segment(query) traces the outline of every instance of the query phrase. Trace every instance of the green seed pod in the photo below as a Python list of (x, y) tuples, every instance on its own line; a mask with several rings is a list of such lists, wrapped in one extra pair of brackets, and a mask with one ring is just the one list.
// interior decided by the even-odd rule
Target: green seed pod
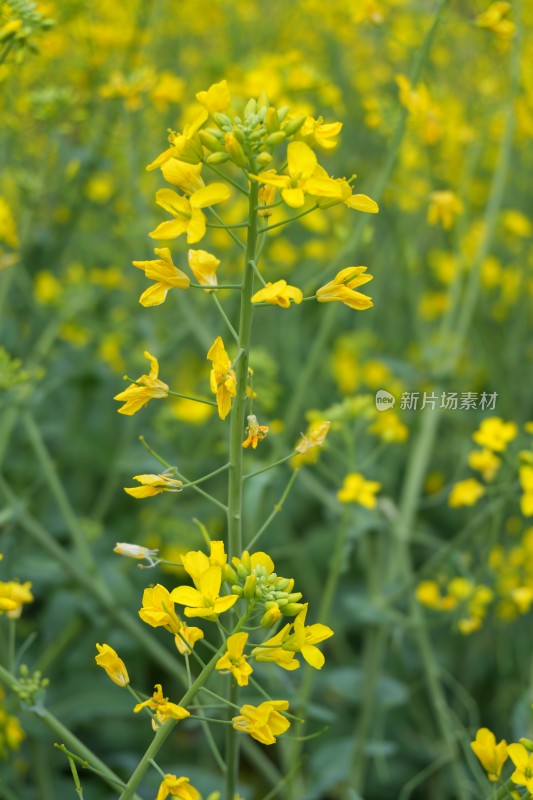
[(265, 143), (269, 146), (275, 147), (284, 142), (287, 137), (287, 133), (283, 130), (279, 130), (274, 132), (269, 135), (265, 141)]
[(211, 154), (204, 160), (209, 164), (220, 164), (225, 162), (229, 159), (229, 155), (225, 152), (216, 152)]
[(244, 591), (243, 593), (245, 598), (250, 599), (254, 597), (255, 595), (257, 583), (257, 579), (255, 575), (251, 573), (247, 578), (245, 582)]
[(293, 135), (299, 131), (305, 121), (306, 117), (305, 115), (302, 115), (290, 120), (283, 128), (287, 136)]

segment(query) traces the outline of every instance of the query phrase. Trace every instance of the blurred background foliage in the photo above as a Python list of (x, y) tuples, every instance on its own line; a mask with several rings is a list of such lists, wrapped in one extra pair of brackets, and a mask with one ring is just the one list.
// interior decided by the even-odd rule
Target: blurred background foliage
[[(120, 774), (130, 774), (152, 735), (132, 714), (130, 703), (94, 665), (95, 641), (107, 641), (119, 651), (144, 692), (161, 679), (171, 696), (181, 690), (164, 640), (136, 619), (144, 587), (158, 580), (171, 589), (181, 575), (176, 567), (146, 572), (111, 552), (117, 540), (158, 547), (169, 561), (203, 544), (195, 518), (216, 538), (224, 535), (224, 520), (217, 507), (196, 494), (164, 494), (140, 503), (122, 492), (134, 474), (158, 471), (138, 435), (192, 479), (223, 464), (226, 430), (208, 408), (171, 397), (131, 418), (117, 417), (113, 396), (123, 389), (122, 375), (144, 372), (143, 349), (158, 355), (163, 379), (179, 392), (208, 393), (209, 365), (204, 356), (221, 327), (208, 295), (174, 292), (158, 310), (136, 307), (147, 282), (130, 261), (152, 257), (148, 232), (161, 220), (153, 198), (162, 177), (144, 169), (165, 146), (168, 129), (182, 130), (196, 92), (226, 77), (235, 97), (266, 93), (276, 105), (344, 124), (339, 146), (320, 157), (331, 175), (358, 175), (357, 190), (380, 199), (380, 215), (364, 219), (337, 207), (272, 232), (262, 262), (267, 280), (286, 278), (310, 294), (348, 263), (369, 266), (374, 309), (363, 313), (310, 303), (289, 310), (257, 309), (252, 362), (258, 414), (273, 433), (247, 460), (254, 471), (285, 455), (312, 418), (331, 419), (332, 432), (320, 461), (302, 470), (283, 509), (261, 542), (284, 575), (293, 575), (317, 617), (326, 585), (329, 589), (328, 621), (337, 633), (326, 646), (327, 664), (309, 686), (308, 732), (328, 731), (304, 744), (292, 741), (267, 754), (244, 753), (241, 794), (250, 800), (303, 757), (294, 797), (380, 800), (485, 797), (490, 787), (468, 748), (474, 730), (483, 723), (509, 739), (532, 734), (530, 629), (533, 594), (527, 519), (520, 513), (518, 464), (531, 456), (531, 381), (533, 54), (533, 6), (516, 2), (491, 25), (478, 22), (489, 3), (446, 1), (431, 36), (437, 5), (429, 0), (188, 0), (0, 2), (0, 323), (1, 580), (32, 581), (35, 600), (17, 623), (17, 646), (27, 643), (20, 659), (50, 678), (45, 706)], [(0, 718), (0, 795), (11, 800), (48, 800), (75, 796), (67, 762), (51, 745), (58, 737), (7, 693)], [(467, 463), (473, 435), (488, 410), (401, 410), (401, 392), (498, 393), (494, 414), (518, 426), (499, 473), (476, 509), (449, 508), (446, 500), (454, 483), (473, 474)], [(177, 732), (163, 754), (168, 770), (189, 775), (205, 795), (221, 786), (200, 729), (191, 724)], [(246, 520), (249, 539), (280, 498), (290, 473), (286, 464), (249, 484)], [(383, 484), (377, 509), (340, 504), (336, 496), (346, 474), (356, 470)], [(445, 587), (459, 576), (468, 587), (447, 609), (418, 605), (414, 589), (424, 579)], [(228, 281), (240, 271), (240, 254), (224, 231), (211, 231), (208, 240)], [(292, 696), (295, 674), (282, 672), (269, 687), (273, 695)], [(27, 739), (8, 743), (6, 715), (19, 717)], [(381, 388), (396, 396), (395, 409), (376, 412), (373, 395)], [(493, 592), (485, 607), (464, 609), (479, 585)], [(1, 663), (8, 663), (9, 620), (0, 616)], [(87, 796), (112, 797), (112, 792), (83, 774)], [(241, 222), (244, 209), (235, 196), (224, 221)], [(215, 496), (224, 497), (224, 477), (210, 483)], [(155, 794), (156, 777), (142, 789), (147, 799)], [(174, 263), (186, 267), (184, 245)], [(474, 618), (471, 633), (457, 622)], [(234, 299), (222, 296), (231, 317)]]

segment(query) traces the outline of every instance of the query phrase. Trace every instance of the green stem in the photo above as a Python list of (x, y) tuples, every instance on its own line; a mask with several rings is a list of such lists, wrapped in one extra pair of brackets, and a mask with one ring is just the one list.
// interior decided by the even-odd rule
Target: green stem
[(250, 551), (252, 547), (258, 540), (271, 523), (276, 516), (281, 512), (284, 503), (289, 493), (298, 474), (298, 470), (293, 471), (282, 495), (279, 500), (275, 505), (272, 511), (258, 531), (246, 545), (246, 550)]
[(239, 344), (239, 336), (236, 331), (226, 314), (216, 294), (217, 293), (212, 293), (211, 296), (218, 310), (230, 332), (235, 341)]
[(295, 454), (296, 453), (292, 452), (290, 454), (279, 460), (269, 465), (254, 472), (247, 474), (243, 476), (243, 480), (247, 480), (261, 474), (274, 468), (292, 459)]
[[(232, 725), (227, 728), (226, 737), (225, 762), (226, 766), (225, 795), (225, 800), (233, 800), (237, 789), (239, 758), (239, 752), (237, 736)], [(229, 701), (237, 705), (238, 695), (239, 691), (238, 686), (231, 675), (228, 679), (230, 683), (229, 692)], [(231, 721), (233, 714), (231, 707), (228, 711), (228, 721)]]
[(308, 209), (292, 217), (275, 224), (265, 227), (261, 229), (260, 233), (265, 233), (269, 231), (273, 230), (281, 226), (289, 224), (311, 213), (319, 208), (319, 204), (315, 204), (315, 205)]

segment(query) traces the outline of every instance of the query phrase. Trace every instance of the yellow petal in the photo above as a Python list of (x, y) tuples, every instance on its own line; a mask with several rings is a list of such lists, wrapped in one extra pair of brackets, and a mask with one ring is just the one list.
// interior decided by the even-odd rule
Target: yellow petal
[(198, 190), (193, 193), (190, 198), (190, 203), (192, 208), (204, 208), (221, 202), (229, 199), (231, 193), (229, 188), (226, 184), (220, 183), (213, 183)]
[(349, 207), (353, 209), (368, 213), (379, 213), (379, 207), (377, 203), (369, 197), (363, 194), (354, 194), (344, 203)]
[(300, 177), (304, 179), (310, 178), (314, 171), (317, 165), (317, 159), (315, 154), (308, 145), (302, 142), (291, 142), (288, 146), (287, 152), (288, 168), (289, 173), (293, 178)]

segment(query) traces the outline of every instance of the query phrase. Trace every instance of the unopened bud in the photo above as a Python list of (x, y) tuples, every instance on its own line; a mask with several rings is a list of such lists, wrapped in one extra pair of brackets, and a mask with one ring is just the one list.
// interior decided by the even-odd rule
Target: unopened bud
[(306, 119), (305, 115), (302, 115), (292, 119), (285, 125), (283, 129), (288, 137), (293, 135), (299, 131)]
[(214, 152), (209, 155), (205, 160), (207, 164), (220, 164), (225, 162), (229, 159), (229, 155), (225, 152)]
[(244, 109), (244, 115), (245, 119), (251, 115), (255, 114), (257, 110), (257, 102), (254, 98), (250, 98), (247, 102)]
[(200, 139), (204, 147), (209, 150), (213, 152), (221, 151), (224, 145), (215, 135), (206, 130), (200, 130), (199, 133)]
[(290, 583), (290, 580), (286, 578), (279, 578), (276, 584), (276, 588), (281, 591), (282, 591), (286, 590)]
[(223, 580), (230, 584), (238, 584), (238, 578), (236, 572), (229, 564), (225, 564), (223, 568)]
[(262, 627), (266, 628), (270, 627), (278, 621), (281, 616), (281, 612), (278, 606), (274, 606), (266, 611), (262, 618), (260, 623)]
[(275, 147), (285, 141), (287, 137), (287, 133), (283, 130), (279, 130), (272, 133), (268, 136), (265, 143), (269, 146)]
[(266, 114), (265, 125), (269, 133), (273, 133), (280, 130), (280, 121), (278, 113), (274, 107), (270, 107)]
[(228, 130), (231, 126), (231, 121), (228, 116), (219, 112), (215, 112), (211, 115), (217, 126), (223, 130)]
[(531, 752), (533, 752), (533, 741), (530, 739), (524, 737), (519, 739), (519, 743), (523, 745), (525, 748)]
[(295, 616), (305, 609), (305, 605), (300, 603), (294, 602), (296, 603), (287, 603), (287, 605), (283, 605), (282, 612), (285, 616)]
[(239, 564), (237, 567), (237, 573), (238, 577), (242, 579), (246, 579), (249, 574), (249, 572), (243, 564)]
[(243, 590), (241, 586), (237, 584), (231, 586), (232, 595), (233, 594), (234, 594), (240, 597), (244, 596), (243, 595)]
[(291, 603), (298, 602), (302, 597), (302, 593), (300, 592), (295, 592), (297, 593), (292, 593), (288, 595), (288, 602)]
[(267, 108), (268, 110), (269, 105), (269, 101), (268, 97), (264, 91), (261, 91), (261, 92), (257, 100), (257, 106), (258, 110), (260, 109)]
[(280, 121), (281, 122), (283, 122), (289, 112), (290, 108), (289, 106), (285, 106), (277, 109), (277, 114)]
[(244, 597), (251, 600), (255, 595), (257, 583), (257, 579), (256, 575), (252, 574), (247, 577), (245, 582), (244, 591)]
[(242, 147), (238, 140), (237, 140), (233, 134), (227, 133), (225, 137), (225, 148), (231, 160), (238, 166), (242, 167), (246, 165), (247, 161), (246, 156)]
[(263, 168), (269, 165), (272, 160), (272, 155), (266, 151), (262, 151), (264, 152), (259, 153), (256, 160), (258, 167)]

